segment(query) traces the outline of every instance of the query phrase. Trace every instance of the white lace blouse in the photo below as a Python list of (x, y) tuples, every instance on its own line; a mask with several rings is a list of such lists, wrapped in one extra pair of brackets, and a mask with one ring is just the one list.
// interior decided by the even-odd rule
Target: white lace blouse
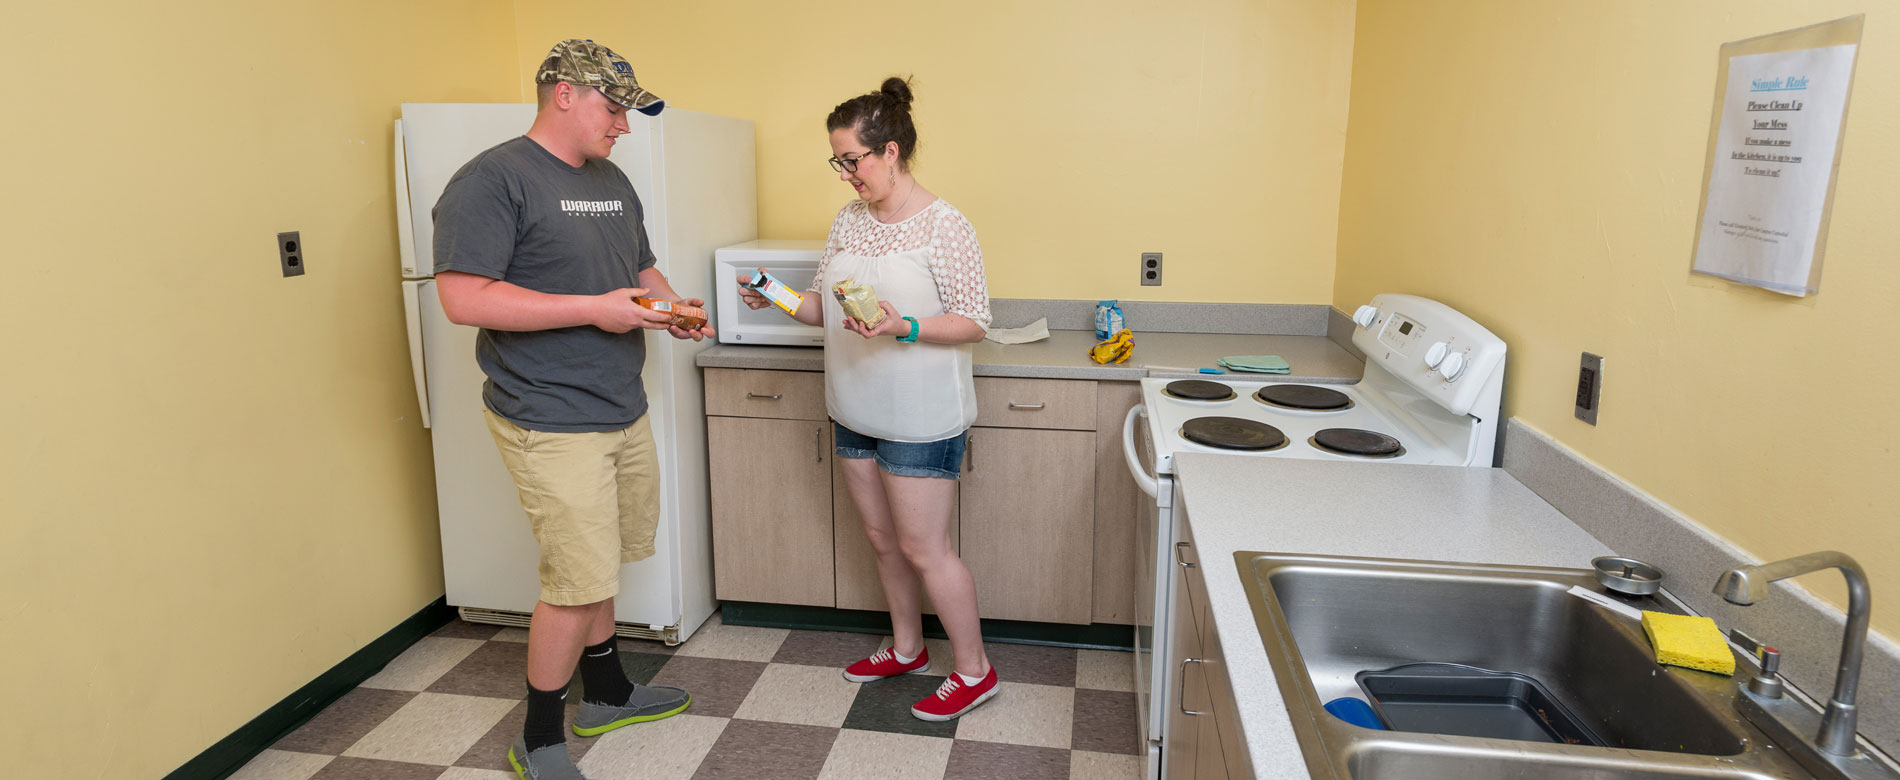
[(957, 209), (940, 198), (914, 216), (889, 225), (873, 219), (865, 202), (855, 199), (846, 204), (835, 217), (818, 271), (809, 292), (829, 293), (824, 287), (827, 266), (839, 252), (872, 259), (924, 249), (944, 312), (965, 316), (987, 331), (992, 320), (981, 250), (972, 225)]
[(866, 436), (900, 442), (932, 442), (956, 436), (975, 422), (977, 412), (973, 383), (972, 344), (903, 343), (891, 338), (866, 339), (843, 328), (844, 315), (830, 288), (848, 278), (871, 285), (880, 300), (890, 302), (901, 315), (922, 319), (949, 313), (964, 316), (987, 330), (991, 317), (981, 253), (972, 225), (956, 209), (940, 199), (910, 217), (888, 225), (873, 219), (863, 201), (854, 200), (841, 209), (833, 224), (826, 251), (810, 290), (825, 306), (825, 359), (828, 414), (843, 426)]

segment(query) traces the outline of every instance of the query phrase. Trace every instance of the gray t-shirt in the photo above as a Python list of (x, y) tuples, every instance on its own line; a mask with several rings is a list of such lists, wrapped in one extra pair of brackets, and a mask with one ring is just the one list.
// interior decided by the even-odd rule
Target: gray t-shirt
[[(637, 274), (656, 263), (643, 224), (643, 208), (629, 180), (617, 166), (605, 160), (591, 160), (576, 169), (523, 135), (478, 154), (452, 177), (433, 212), (435, 269), (471, 273), (545, 293), (595, 295), (638, 285)], [(645, 357), (644, 330), (615, 335), (589, 325), (532, 332), (480, 330), (476, 360), (486, 375), (483, 400), (490, 410), (522, 427), (546, 432), (598, 432), (625, 429), (647, 411), (640, 373)]]

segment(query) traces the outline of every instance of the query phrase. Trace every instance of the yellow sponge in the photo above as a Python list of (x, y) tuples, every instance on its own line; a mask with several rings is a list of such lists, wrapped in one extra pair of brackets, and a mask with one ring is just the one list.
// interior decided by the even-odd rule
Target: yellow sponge
[(1709, 618), (1677, 615), (1648, 611), (1642, 611), (1642, 624), (1655, 651), (1657, 662), (1733, 676), (1735, 668), (1734, 657), (1713, 620)]

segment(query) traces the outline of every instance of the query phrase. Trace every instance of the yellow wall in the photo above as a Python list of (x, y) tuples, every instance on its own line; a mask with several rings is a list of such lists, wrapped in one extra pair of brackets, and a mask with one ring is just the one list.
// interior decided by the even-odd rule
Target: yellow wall
[[(1900, 375), (1887, 347), (1900, 275), (1893, 248), (1900, 245), (1900, 151), (1890, 142), (1900, 121), (1900, 84), (1886, 77), (1900, 67), (1900, 2), (1738, 0), (1565, 2), (1360, 0), (1334, 302), (1347, 311), (1378, 291), (1403, 291), (1444, 300), (1491, 327), (1510, 344), (1506, 410), (1754, 554), (1771, 559), (1823, 549), (1847, 550), (1870, 571), (1874, 593), (1900, 593), (1900, 525), (1896, 521), (1900, 428), (1893, 392)], [(1690, 274), (1719, 44), (1859, 13), (1869, 15), (1851, 103), (1821, 293), (1803, 301)], [(1604, 354), (1606, 380), (1597, 428), (1571, 416), (1579, 353)], [(1845, 600), (1837, 573), (1800, 580), (1839, 605)], [(1875, 627), (1900, 635), (1900, 611), (1876, 612)]]
[[(921, 182), (966, 212), (983, 243), (991, 293), (999, 297), (1110, 298), (1193, 301), (1325, 303), (1331, 299), (1334, 239), (1352, 37), (1352, 3), (1335, 0), (1187, 0), (1178, 3), (978, 0), (971, 2), (852, 6), (746, 1), (629, 5), (599, 0), (519, 0), (519, 67), (524, 85), (550, 44), (564, 37), (591, 37), (629, 58), (643, 84), (678, 107), (755, 119), (757, 123), (760, 227), (765, 237), (823, 239), (835, 210), (854, 195), (826, 165), (825, 117), (838, 102), (875, 89), (887, 74), (913, 74), (920, 139), (916, 171)], [(1141, 251), (1165, 252), (1164, 286), (1138, 287), (1138, 258)]]
[[(8, 185), (0, 191), (0, 235), (6, 236), (1, 403), (8, 415), (0, 472), (0, 732), (8, 736), (7, 776), (154, 779), (174, 769), (442, 594), (428, 434), (419, 425), (401, 326), (389, 138), (398, 102), (513, 100), (516, 61), (508, 2), (194, 2), (12, 5), (0, 34), (8, 75), (0, 84)], [(274, 233), (301, 230), (311, 270), (302, 278), (280, 278)]]

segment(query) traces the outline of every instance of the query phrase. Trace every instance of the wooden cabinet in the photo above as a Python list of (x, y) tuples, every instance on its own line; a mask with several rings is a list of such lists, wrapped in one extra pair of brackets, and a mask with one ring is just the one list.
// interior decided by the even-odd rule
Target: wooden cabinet
[(1173, 639), (1169, 649), (1170, 683), (1176, 699), (1168, 713), (1163, 745), (1164, 780), (1234, 780), (1252, 777), (1250, 760), (1239, 725), (1234, 698), (1218, 636), (1213, 623), (1204, 572), (1187, 523), (1181, 522), (1174, 528), (1176, 544), (1172, 603)]
[[(1135, 533), (1144, 498), (1127, 472), (1121, 452), (1121, 422), (1128, 409), (1139, 401), (1138, 383), (982, 377), (975, 379), (980, 415), (971, 431), (951, 537), (976, 580), (981, 617), (1074, 624), (1135, 622), (1133, 598), (1126, 581), (1135, 571)], [(833, 455), (822, 373), (795, 371), (705, 368), (710, 459), (718, 479), (712, 497), (716, 593), (720, 599), (878, 611), (887, 608), (872, 552)]]
[(1093, 591), (1094, 479), (1093, 432), (1010, 428), (971, 428), (964, 473), (959, 488), (961, 503), (961, 555), (975, 580), (981, 617), (1081, 624), (1091, 623)]
[(714, 488), (710, 495), (714, 543), (716, 596), (720, 599), (834, 607), (833, 568), (832, 444), (830, 426), (823, 415), (822, 375), (787, 372), (708, 369), (706, 382), (708, 447), (714, 465)]

